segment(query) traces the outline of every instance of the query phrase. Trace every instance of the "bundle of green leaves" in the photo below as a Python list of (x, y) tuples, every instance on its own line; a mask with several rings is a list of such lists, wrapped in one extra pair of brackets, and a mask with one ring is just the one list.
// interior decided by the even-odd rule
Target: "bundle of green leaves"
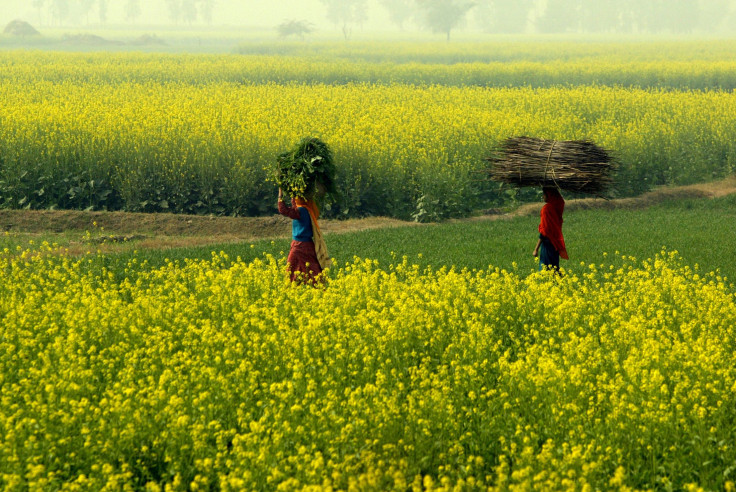
[(309, 199), (313, 199), (321, 195), (335, 193), (334, 179), (335, 175), (335, 168), (332, 153), (327, 145), (321, 140), (315, 137), (306, 137), (301, 139), (293, 149), (278, 155), (275, 177), (276, 184), (289, 196)]

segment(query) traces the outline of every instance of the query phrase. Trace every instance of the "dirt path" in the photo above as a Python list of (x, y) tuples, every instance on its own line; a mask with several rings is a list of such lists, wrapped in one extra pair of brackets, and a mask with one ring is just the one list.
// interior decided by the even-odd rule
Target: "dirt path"
[[(0, 210), (0, 233), (4, 231), (18, 236), (43, 237), (67, 236), (67, 240), (53, 241), (68, 247), (73, 252), (82, 252), (89, 249), (91, 245), (106, 251), (112, 250), (127, 249), (132, 245), (137, 249), (187, 247), (290, 237), (291, 231), (291, 219), (278, 215), (263, 217), (223, 217), (171, 214), (162, 213), (152, 214), (121, 212), (90, 212), (71, 210)], [(374, 218), (321, 221), (321, 228), (328, 234), (383, 228), (417, 226), (421, 224), (381, 217)]]
[[(279, 215), (264, 217), (218, 217), (166, 214), (150, 214), (119, 212), (101, 212), (34, 210), (0, 210), (0, 230), (18, 234), (47, 235), (77, 233), (98, 238), (108, 243), (134, 241), (137, 249), (203, 245), (216, 243), (239, 242), (289, 237), (290, 231), (290, 219)], [(682, 187), (669, 187), (661, 188), (638, 197), (611, 200), (597, 199), (568, 200), (566, 211), (594, 208), (617, 209), (631, 209), (648, 207), (664, 201), (697, 198), (713, 198), (736, 193), (736, 176), (721, 181)], [(322, 221), (322, 228), (328, 234), (382, 228), (419, 226), (419, 224), (395, 219), (379, 218)], [(524, 205), (508, 214), (492, 213), (457, 221), (498, 220), (538, 214), (542, 203)]]
[[(598, 198), (567, 200), (565, 210), (567, 212), (577, 210), (599, 208), (612, 210), (617, 209), (639, 209), (649, 207), (667, 201), (693, 199), (711, 199), (736, 193), (736, 175), (720, 181), (677, 187), (663, 187), (636, 197), (607, 200)], [(523, 205), (511, 213), (481, 216), (462, 220), (484, 220), (505, 219), (539, 214), (543, 203), (533, 203)]]

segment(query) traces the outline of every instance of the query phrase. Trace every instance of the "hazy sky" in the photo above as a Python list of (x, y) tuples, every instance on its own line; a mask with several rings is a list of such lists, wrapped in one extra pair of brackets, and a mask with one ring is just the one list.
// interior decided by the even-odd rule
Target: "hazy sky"
[[(216, 0), (216, 6), (213, 15), (213, 25), (232, 25), (274, 27), (285, 20), (306, 20), (321, 28), (333, 28), (326, 20), (326, 7), (318, 0)], [(3, 26), (13, 19), (22, 19), (39, 26), (39, 11), (32, 6), (31, 0), (0, 0), (0, 25)], [(170, 24), (164, 0), (141, 0), (143, 13), (137, 23), (143, 25), (166, 25)], [(365, 27), (375, 29), (386, 27), (389, 22), (385, 12), (376, 0), (370, 0), (369, 19)], [(109, 24), (125, 24), (124, 6), (127, 0), (109, 0)], [(90, 17), (90, 24), (97, 24), (97, 14), (94, 10)], [(44, 23), (49, 22), (44, 16)], [(87, 21), (83, 21), (81, 25), (85, 25)], [(69, 0), (74, 5), (75, 0)]]
[[(272, 29), (285, 20), (309, 21), (320, 32), (340, 32), (340, 27), (333, 26), (327, 19), (327, 9), (320, 0), (215, 0), (212, 26), (260, 27)], [(0, 0), (0, 28), (13, 19), (23, 19), (42, 30), (50, 24), (49, 8), (46, 8), (40, 12), (33, 7), (32, 0)], [(709, 12), (711, 24), (700, 25), (701, 32), (711, 32), (711, 25), (715, 28), (728, 24), (730, 31), (736, 26), (736, 0), (706, 0), (700, 3), (701, 10)], [(136, 26), (146, 28), (172, 25), (166, 5), (166, 0), (140, 0), (142, 15), (135, 22)], [(362, 27), (367, 31), (382, 31), (395, 30), (384, 7), (380, 5), (379, 0), (368, 0), (368, 18)], [(71, 30), (88, 26), (93, 29), (100, 29), (99, 17), (96, 8), (87, 16), (80, 15), (78, 6), (81, 0), (68, 0), (73, 12), (60, 28)], [(127, 25), (125, 11), (127, 0), (109, 0), (107, 26), (117, 27)], [(475, 8), (470, 14), (466, 26), (472, 29), (478, 29), (482, 24), (474, 21)], [(536, 7), (530, 16), (531, 20), (535, 17), (534, 12), (543, 11), (548, 0), (536, 0)], [(406, 26), (409, 30), (417, 29), (416, 25), (410, 24)], [(204, 26), (204, 22), (200, 18), (195, 25)], [(649, 0), (643, 0), (641, 5), (646, 6)], [(93, 0), (95, 7), (99, 1)]]

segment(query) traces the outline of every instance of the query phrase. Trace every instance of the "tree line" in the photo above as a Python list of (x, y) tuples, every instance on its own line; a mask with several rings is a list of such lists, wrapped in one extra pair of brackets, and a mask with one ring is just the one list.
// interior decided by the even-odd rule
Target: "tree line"
[(598, 32), (621, 33), (686, 33), (698, 31), (711, 32), (720, 28), (722, 23), (736, 11), (736, 4), (731, 0), (576, 0), (546, 0), (546, 7), (542, 10), (535, 10), (534, 0), (491, 0), (478, 3), (481, 17), (487, 22), (489, 28), (498, 31), (507, 31), (518, 30), (531, 21), (536, 32)]
[[(472, 0), (378, 0), (396, 27), (403, 30), (407, 25), (414, 24), (445, 35), (448, 41), (453, 30), (467, 26), (470, 20), (483, 31), (501, 33), (523, 33), (527, 32), (556, 33), (574, 32), (579, 33), (687, 33), (696, 31), (713, 32), (733, 24), (732, 20), (736, 20), (736, 0)], [(354, 26), (361, 26), (368, 20), (369, 0), (320, 0), (326, 8), (328, 18), (348, 39)], [(281, 34), (302, 36), (312, 30), (306, 23), (292, 20), (279, 26)]]
[[(444, 34), (449, 41), (452, 30), (471, 27), (494, 33), (523, 33), (528, 32), (551, 33), (577, 32), (628, 33), (685, 33), (698, 31), (711, 32), (734, 26), (736, 19), (736, 0), (449, 0), (319, 0), (324, 7), (326, 18), (349, 39), (353, 29), (364, 27), (376, 2), (383, 8), (396, 28), (420, 27)], [(142, 19), (144, 0), (31, 0), (41, 22), (51, 25), (61, 25), (67, 22), (107, 23), (110, 3), (121, 2), (126, 22), (135, 23)], [(169, 21), (173, 24), (191, 25), (195, 23), (211, 24), (214, 12), (219, 8), (225, 8), (219, 0), (154, 0), (166, 8)], [(288, 27), (280, 29), (282, 35), (304, 35), (311, 30), (307, 22), (294, 19)]]
[[(413, 22), (446, 35), (449, 40), (451, 30), (466, 26), (470, 17), (476, 26), (486, 32), (507, 33), (523, 33), (527, 32), (554, 33), (576, 32), (591, 33), (687, 33), (697, 31), (713, 32), (728, 26), (733, 27), (733, 21), (736, 17), (736, 1), (730, 0), (483, 0), (379, 0), (381, 5), (389, 12), (391, 20), (396, 26), (403, 29), (405, 25)], [(367, 0), (320, 0), (329, 7), (333, 16), (340, 16), (342, 20), (361, 21)]]
[[(105, 24), (109, 21), (110, 4), (120, 0), (31, 0), (32, 6), (37, 9), (39, 22), (51, 25), (61, 25), (70, 21), (90, 24), (91, 22)], [(175, 24), (187, 24), (191, 25), (198, 21), (211, 25), (217, 0), (160, 0), (165, 4), (169, 20)], [(134, 24), (142, 19), (144, 0), (122, 0), (125, 20)]]

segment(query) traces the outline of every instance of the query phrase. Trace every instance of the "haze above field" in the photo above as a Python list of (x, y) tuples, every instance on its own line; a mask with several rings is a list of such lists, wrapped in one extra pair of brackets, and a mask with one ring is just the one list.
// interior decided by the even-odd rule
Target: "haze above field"
[[(306, 20), (320, 26), (330, 27), (326, 19), (326, 7), (318, 0), (277, 0), (270, 2), (260, 0), (256, 1), (240, 0), (217, 0), (212, 3), (211, 24), (262, 27), (272, 27), (287, 19), (297, 18)], [(187, 25), (187, 21), (178, 22), (172, 18), (169, 6), (173, 4), (164, 0), (149, 0), (137, 2), (141, 13), (133, 19), (129, 19), (128, 12), (131, 3), (126, 0), (109, 0), (107, 10), (107, 23), (117, 25), (123, 24), (156, 26)], [(0, 14), (0, 24), (6, 24), (17, 17), (35, 25), (59, 25), (59, 21), (54, 19), (54, 1), (47, 1), (40, 10), (27, 0), (1, 0), (7, 5)], [(84, 2), (69, 0), (68, 5), (69, 15), (60, 23), (69, 26), (99, 25), (99, 1), (85, 2), (90, 4), (89, 17), (85, 11)], [(198, 19), (191, 24), (208, 24), (202, 17), (202, 4), (198, 2)], [(376, 8), (377, 13), (383, 15), (383, 9)], [(380, 17), (376, 17), (375, 22), (381, 22)]]
[[(317, 33), (337, 32), (348, 38), (353, 32), (432, 31), (449, 36), (450, 32), (468, 31), (497, 33), (598, 32), (688, 34), (693, 33), (728, 35), (736, 33), (736, 0), (694, 0), (610, 1), (584, 2), (580, 0), (479, 0), (475, 2), (460, 0), (272, 0), (117, 0), (1, 0), (0, 25), (4, 26), (14, 19), (21, 19), (37, 27), (75, 28), (134, 27), (205, 27), (230, 26), (272, 29), (281, 24), (292, 21)], [(291, 34), (304, 35), (298, 31)]]

